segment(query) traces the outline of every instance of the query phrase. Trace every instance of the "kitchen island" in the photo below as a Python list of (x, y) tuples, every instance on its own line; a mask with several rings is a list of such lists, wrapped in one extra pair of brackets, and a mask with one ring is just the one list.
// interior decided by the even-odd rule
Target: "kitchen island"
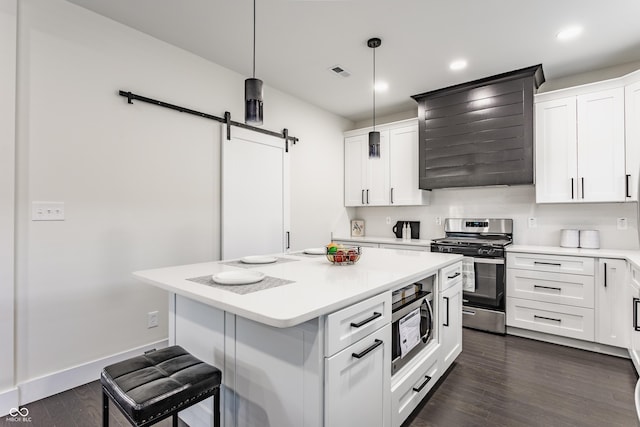
[[(356, 264), (344, 266), (330, 264), (325, 257), (300, 253), (276, 254), (277, 262), (269, 264), (244, 264), (236, 260), (203, 263), (135, 272), (136, 278), (170, 292), (169, 317), (169, 343), (181, 345), (197, 357), (220, 368), (223, 373), (223, 426), (338, 426), (343, 425), (398, 426), (424, 396), (446, 369), (443, 360), (450, 364), (460, 351), (461, 323), (457, 323), (461, 291), (441, 304), (440, 292), (445, 275), (460, 265), (461, 255), (372, 248), (363, 248), (361, 259)], [(425, 279), (432, 284), (437, 323), (455, 325), (452, 331), (436, 328), (436, 340), (391, 378), (391, 319), (392, 291)], [(257, 288), (247, 288), (247, 294), (238, 286), (220, 286), (209, 280), (212, 274), (243, 269), (258, 271), (267, 276)], [(204, 402), (180, 414), (191, 427), (212, 424), (211, 402)], [(422, 367), (431, 369), (429, 387), (422, 386), (418, 393), (412, 383), (423, 383)], [(456, 281), (451, 289), (458, 289)]]

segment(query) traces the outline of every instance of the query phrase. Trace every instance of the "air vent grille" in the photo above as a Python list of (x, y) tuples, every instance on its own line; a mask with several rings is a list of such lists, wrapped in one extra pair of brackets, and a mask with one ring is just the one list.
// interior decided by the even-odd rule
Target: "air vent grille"
[(336, 65), (331, 67), (330, 66), (329, 70), (336, 75), (343, 77), (348, 77), (352, 74), (343, 67), (339, 65)]

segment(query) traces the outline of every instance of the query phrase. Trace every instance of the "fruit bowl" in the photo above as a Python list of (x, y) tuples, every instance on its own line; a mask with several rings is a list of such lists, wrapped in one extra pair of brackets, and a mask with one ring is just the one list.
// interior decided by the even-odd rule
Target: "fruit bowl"
[(326, 247), (326, 256), (328, 260), (334, 264), (341, 265), (350, 265), (356, 263), (360, 258), (362, 252), (361, 247), (357, 246), (353, 246), (349, 247)]

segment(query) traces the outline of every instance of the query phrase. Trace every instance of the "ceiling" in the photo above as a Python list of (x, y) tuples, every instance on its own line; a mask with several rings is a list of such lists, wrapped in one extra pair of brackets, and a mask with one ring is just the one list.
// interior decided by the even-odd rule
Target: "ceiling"
[[(372, 114), (372, 91), (373, 53), (366, 43), (370, 37), (380, 37), (383, 43), (376, 51), (376, 79), (386, 81), (390, 89), (376, 94), (376, 116), (383, 116), (416, 109), (412, 95), (542, 63), (547, 80), (640, 60), (640, 0), (355, 0), (256, 0), (256, 76), (268, 85), (353, 121), (367, 120)], [(67, 0), (203, 57), (246, 76), (252, 74), (252, 0)], [(575, 24), (583, 26), (583, 34), (577, 39), (561, 42), (554, 37), (561, 29)], [(460, 58), (467, 59), (468, 68), (455, 72), (449, 69), (450, 62)], [(346, 79), (328, 70), (337, 64), (352, 73)]]

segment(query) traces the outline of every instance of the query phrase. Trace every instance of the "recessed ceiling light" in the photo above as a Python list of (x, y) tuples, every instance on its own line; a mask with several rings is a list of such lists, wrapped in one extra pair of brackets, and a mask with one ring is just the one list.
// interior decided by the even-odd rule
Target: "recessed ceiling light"
[(578, 26), (572, 26), (574, 27), (569, 27), (560, 31), (556, 36), (558, 40), (569, 40), (578, 37), (582, 32), (582, 27)]
[(388, 90), (389, 84), (383, 81), (377, 81), (374, 86), (374, 90), (377, 92), (382, 92)]
[(458, 60), (456, 60), (450, 63), (449, 68), (456, 71), (459, 70), (466, 68), (467, 64), (467, 61), (462, 59)]

